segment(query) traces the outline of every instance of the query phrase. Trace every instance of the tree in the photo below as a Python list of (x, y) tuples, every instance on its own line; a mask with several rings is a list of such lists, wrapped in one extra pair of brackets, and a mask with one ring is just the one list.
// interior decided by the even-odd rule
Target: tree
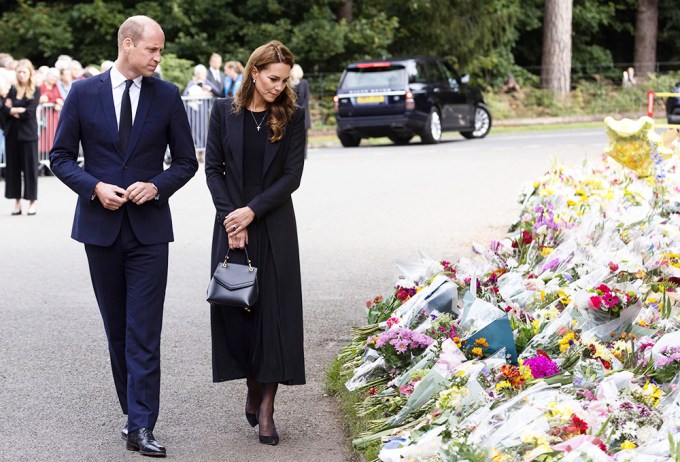
[(337, 15), (338, 19), (345, 19), (349, 23), (351, 23), (353, 19), (353, 0), (342, 0), (339, 7), (338, 6)]
[(658, 24), (658, 0), (637, 0), (637, 9), (635, 35), (634, 64), (636, 72), (639, 78), (645, 79), (649, 73), (654, 73), (656, 65), (656, 55)]
[(545, 7), (541, 76), (541, 86), (554, 92), (560, 96), (566, 96), (570, 91), (570, 81), (572, 50), (572, 18), (573, 0), (545, 0)]

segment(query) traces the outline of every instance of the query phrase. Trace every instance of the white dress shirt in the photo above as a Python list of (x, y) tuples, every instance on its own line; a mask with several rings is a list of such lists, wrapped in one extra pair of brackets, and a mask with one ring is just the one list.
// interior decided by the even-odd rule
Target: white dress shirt
[[(117, 69), (115, 64), (111, 69), (110, 74), (112, 86), (113, 98), (118, 126), (120, 123), (120, 115), (122, 98), (125, 88), (125, 81), (128, 79)], [(141, 75), (134, 79), (129, 91), (131, 103), (133, 125), (139, 100), (139, 96), (141, 91), (142, 76)]]
[(217, 81), (218, 85), (220, 81), (220, 70), (218, 69), (210, 68), (212, 75), (216, 83)]

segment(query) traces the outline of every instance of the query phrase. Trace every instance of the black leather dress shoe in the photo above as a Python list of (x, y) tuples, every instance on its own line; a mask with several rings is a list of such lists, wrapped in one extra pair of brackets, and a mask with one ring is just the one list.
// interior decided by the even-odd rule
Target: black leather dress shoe
[(126, 441), (127, 441), (128, 435), (128, 427), (126, 423), (125, 425), (121, 431), (121, 438)]
[(140, 428), (128, 434), (127, 443), (127, 449), (131, 451), (137, 451), (146, 456), (163, 457), (167, 456), (165, 447), (159, 444), (156, 440), (151, 430), (147, 428)]

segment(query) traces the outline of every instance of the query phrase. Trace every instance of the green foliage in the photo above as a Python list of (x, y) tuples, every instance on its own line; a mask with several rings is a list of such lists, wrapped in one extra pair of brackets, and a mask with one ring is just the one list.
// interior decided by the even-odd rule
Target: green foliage
[(0, 30), (0, 41), (3, 51), (9, 51), (16, 57), (27, 57), (32, 60), (36, 67), (41, 64), (44, 59), (50, 57), (55, 57), (63, 52), (72, 48), (74, 41), (72, 31), (67, 21), (67, 11), (61, 7), (48, 6), (41, 1), (32, 7), (27, 0), (19, 0), (15, 9), (5, 11), (2, 16), (3, 26)]
[(186, 85), (191, 79), (193, 75), (193, 68), (195, 65), (192, 61), (180, 58), (178, 58), (174, 53), (164, 53), (162, 56), (161, 68), (162, 72), (162, 79), (175, 83), (182, 93)]

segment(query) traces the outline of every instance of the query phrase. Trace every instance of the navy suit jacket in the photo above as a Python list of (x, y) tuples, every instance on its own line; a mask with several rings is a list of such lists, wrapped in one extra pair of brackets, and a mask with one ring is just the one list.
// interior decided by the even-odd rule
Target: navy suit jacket
[[(186, 113), (176, 85), (154, 78), (143, 78), (132, 132), (126, 152), (120, 152), (117, 120), (115, 113), (110, 75), (109, 71), (74, 83), (61, 112), (50, 157), (52, 172), (78, 194), (78, 198), (71, 237), (83, 243), (104, 246), (112, 245), (119, 233), (125, 208), (136, 237), (142, 244), (149, 245), (169, 242), (174, 239), (168, 199), (194, 175), (198, 168), (194, 146)], [(125, 188), (138, 181), (151, 182), (158, 188), (160, 198), (140, 205), (129, 202), (116, 211), (107, 210), (93, 195), (95, 186), (100, 181)], [(164, 171), (164, 156), (168, 145), (172, 156), (172, 165)], [(79, 144), (83, 144), (84, 168), (78, 165)]]

